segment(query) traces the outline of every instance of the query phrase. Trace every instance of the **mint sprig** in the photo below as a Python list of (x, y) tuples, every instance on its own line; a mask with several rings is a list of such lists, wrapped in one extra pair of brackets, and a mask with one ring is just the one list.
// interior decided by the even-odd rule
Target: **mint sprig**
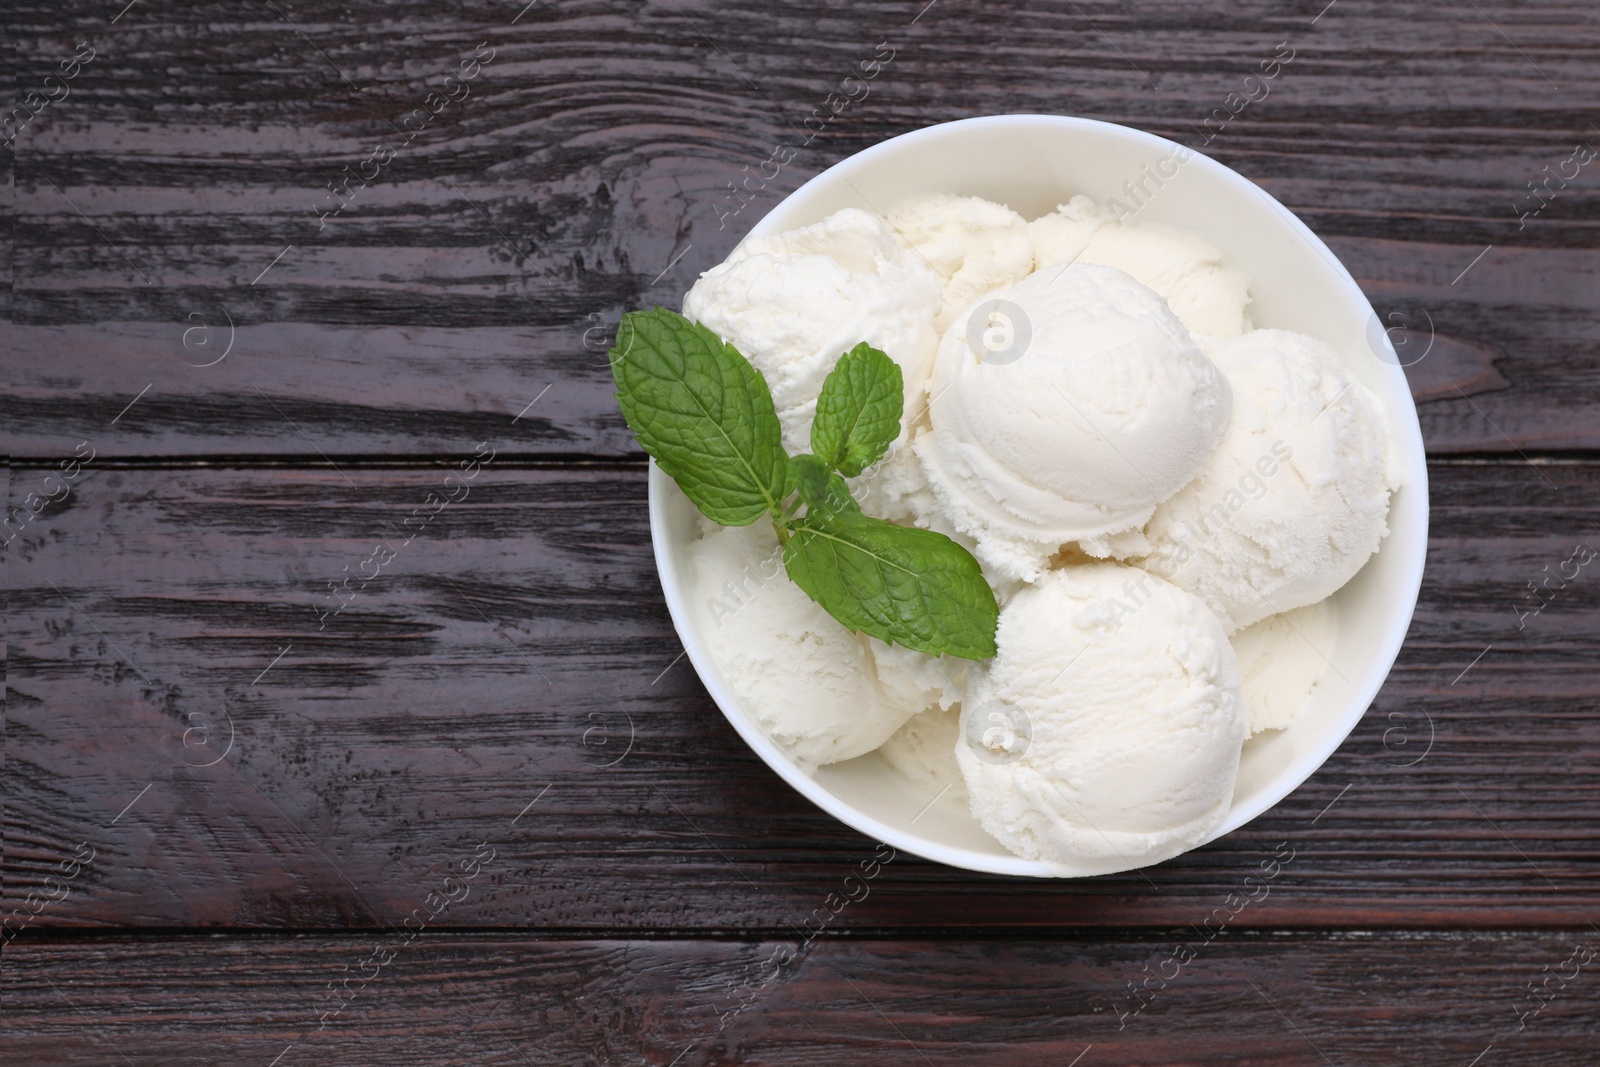
[(766, 381), (741, 353), (707, 329), (663, 308), (625, 314), (610, 359), (622, 412), (643, 447), (707, 517), (723, 525), (748, 525), (765, 512), (773, 519), (789, 578), (847, 628), (930, 654), (982, 659), (994, 656), (998, 607), (975, 559), (957, 543), (937, 532), (900, 526), (862, 514), (846, 483), (882, 457), (899, 434), (904, 407), (902, 370), (885, 353), (863, 342), (842, 356), (821, 387), (811, 435), (812, 453), (789, 457), (781, 444), (781, 429)]

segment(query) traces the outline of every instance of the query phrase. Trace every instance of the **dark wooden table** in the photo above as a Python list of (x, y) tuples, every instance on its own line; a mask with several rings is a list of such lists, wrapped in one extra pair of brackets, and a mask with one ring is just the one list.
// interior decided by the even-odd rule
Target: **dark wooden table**
[[(915, 0), (840, 6), (523, 0), (338, 5), (315, 0), (7, 4), (19, 109), (10, 112), (5, 440), (8, 463), (3, 1008), (6, 1065), (783, 1064), (1563, 1065), (1600, 1063), (1600, 566), (1573, 562), (1600, 548), (1600, 163), (1576, 163), (1600, 145), (1600, 10), (1586, 0), (982, 3)], [(1296, 210), (1345, 260), (1401, 342), (1430, 448), (1433, 516), (1429, 569), (1407, 645), (1374, 708), (1324, 769), (1270, 813), (1214, 844), (1145, 872), (1059, 884), (975, 876), (900, 855), (881, 865), (867, 898), (831, 912), (843, 878), (882, 851), (800, 799), (742, 745), (682, 659), (651, 563), (643, 460), (615, 409), (603, 348), (621, 311), (680, 298), (782, 195), (841, 157), (930, 122), (1009, 111), (1075, 114), (1126, 123), (1199, 147), (1204, 122), (1283, 41), (1295, 59), (1204, 148)], [(890, 54), (868, 97), (833, 115), (827, 97), (860, 62)], [(1244, 877), (1286, 854), (1265, 898), (1238, 909)], [(474, 454), (483, 458), (464, 495), (440, 508), (442, 486)], [(749, 181), (778, 145), (797, 149), (776, 176)]]

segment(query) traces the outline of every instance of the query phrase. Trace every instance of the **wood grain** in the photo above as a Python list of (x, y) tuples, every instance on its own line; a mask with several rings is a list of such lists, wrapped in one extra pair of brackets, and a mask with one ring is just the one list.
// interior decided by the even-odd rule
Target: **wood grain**
[[(13, 946), (4, 977), (7, 1045), (22, 1062), (67, 1066), (240, 1063), (297, 1067), (306, 1063), (645, 1064), (659, 1065), (869, 1063), (925, 1067), (927, 1063), (1321, 1067), (1332, 1064), (1468, 1064), (1486, 1052), (1499, 1065), (1587, 1063), (1597, 1025), (1594, 963), (1577, 963), (1600, 948), (1600, 935), (1588, 929), (1510, 934), (1223, 934), (1207, 943), (1190, 931), (1089, 943), (1073, 938), (985, 943), (823, 938), (812, 940), (582, 940), (425, 934), (417, 938), (100, 938)], [(346, 1007), (323, 1022), (335, 988), (349, 981)], [(1528, 986), (1546, 982), (1548, 1003), (1535, 1016)], [(1128, 988), (1152, 975), (1142, 1011)]]
[[(1250, 106), (1201, 149), (1262, 184), (1327, 238), (1367, 290), (1385, 326), (1405, 327), (1427, 440), (1433, 452), (1545, 452), (1599, 447), (1597, 185), (1575, 179), (1534, 217), (1518, 219), (1528, 184), (1595, 136), (1586, 104), (1600, 93), (1595, 9), (1572, 0), (1477, 14), (1420, 2), (1299, 3), (1078, 5), (871, 3), (823, 12), (753, 3), (392, 4), (375, 20), (317, 0), (295, 4), (137, 5), (112, 25), (100, 7), (22, 4), (15, 11), (24, 87), (85, 40), (98, 50), (66, 97), (38, 114), (15, 140), (15, 343), (0, 448), (23, 457), (61, 456), (88, 438), (106, 455), (409, 455), (442, 453), (498, 430), (548, 385), (549, 396), (517, 423), (514, 450), (531, 456), (637, 456), (614, 405), (602, 356), (608, 324), (631, 307), (670, 304), (788, 191), (835, 161), (888, 137), (945, 119), (1009, 112), (1069, 113), (1126, 123), (1200, 147), (1200, 125), (1283, 40), (1297, 51), (1268, 97)], [(869, 96), (808, 141), (800, 124), (880, 41), (896, 49)], [(396, 126), (483, 44), (494, 56), (414, 137)], [(727, 188), (784, 142), (800, 153), (731, 220)], [(346, 169), (380, 173), (337, 216), (322, 218)], [(362, 165), (390, 141), (393, 161)]]
[[(83, 842), (99, 851), (80, 883), (36, 920), (41, 925), (380, 927), (397, 923), (480, 841), (502, 855), (486, 886), (452, 913), (453, 924), (578, 929), (767, 929), (799, 924), (875, 846), (811, 807), (757, 760), (717, 712), (680, 653), (653, 571), (641, 466), (507, 467), (495, 461), (320, 630), (329, 582), (357, 572), (454, 469), (85, 468), (66, 501), (38, 515), (11, 545), (6, 906), (15, 908)], [(1399, 663), (1365, 721), (1322, 771), (1272, 812), (1215, 844), (1145, 873), (1055, 884), (974, 876), (903, 857), (868, 899), (839, 915), (840, 927), (1168, 926), (1197, 921), (1228, 896), (1278, 842), (1301, 854), (1268, 900), (1238, 918), (1247, 927), (1570, 925), (1593, 919), (1600, 896), (1600, 788), (1586, 769), (1600, 753), (1592, 668), (1600, 651), (1600, 585), (1586, 569), (1532, 616), (1526, 586), (1569, 558), (1577, 542), (1600, 547), (1600, 465), (1449, 462), (1433, 467), (1433, 537), (1422, 599)], [(42, 482), (43, 469), (12, 471), (13, 502)]]

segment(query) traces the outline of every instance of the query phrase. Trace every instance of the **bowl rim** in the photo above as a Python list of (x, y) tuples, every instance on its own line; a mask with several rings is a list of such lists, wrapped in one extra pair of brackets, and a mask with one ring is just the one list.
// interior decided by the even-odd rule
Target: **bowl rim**
[[(1046, 862), (989, 853), (932, 841), (882, 821), (841, 798), (806, 773), (760, 726), (724, 684), (708, 645), (696, 631), (683, 578), (669, 557), (665, 510), (666, 493), (680, 491), (651, 458), (648, 476), (648, 502), (654, 558), (672, 622), (690, 661), (718, 709), (750, 748), (791, 787), (831, 816), (867, 836), (933, 862), (982, 873), (1041, 878), (1074, 878), (1095, 876), (1068, 872)], [(1328, 758), (1349, 739), (1392, 671), (1414, 615), (1423, 576), (1429, 527), (1428, 470), (1414, 401), (1406, 387), (1402, 409), (1384, 402), (1405, 480), (1400, 492), (1416, 497), (1417, 526), (1412, 543), (1399, 548), (1392, 527), (1378, 549), (1405, 553), (1405, 581), (1390, 591), (1392, 609), (1370, 670), (1351, 690), (1343, 715), (1320, 744), (1310, 747), (1274, 777), (1274, 785), (1248, 804), (1231, 806), (1227, 816), (1208, 835), (1180, 853), (1146, 864), (1130, 864), (1116, 869), (1123, 873), (1175, 859), (1235, 831), (1286, 799), (1325, 764)], [(773, 232), (780, 207), (819, 183), (845, 176), (911, 143), (946, 136), (960, 129), (1051, 126), (1125, 138), (1153, 150), (1190, 152), (1184, 166), (1197, 166), (1239, 186), (1281, 217), (1304, 243), (1331, 267), (1339, 282), (1377, 320), (1369, 300), (1341, 260), (1302, 220), (1252, 180), (1193, 148), (1134, 127), (1093, 119), (1033, 112), (975, 117), (930, 125), (892, 137), (840, 160), (816, 174), (773, 206), (747, 233), (747, 237)], [(1397, 359), (1388, 365), (1405, 380)]]

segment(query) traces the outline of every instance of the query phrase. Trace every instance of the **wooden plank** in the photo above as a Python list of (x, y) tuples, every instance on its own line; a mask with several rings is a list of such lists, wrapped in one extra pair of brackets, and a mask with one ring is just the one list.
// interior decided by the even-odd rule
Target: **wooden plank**
[[(364, 587), (352, 581), (349, 607), (331, 616), (328, 584), (358, 573), (445, 481), (449, 469), (119, 469), (96, 459), (10, 545), (5, 909), (22, 906), (84, 844), (95, 860), (35, 921), (44, 926), (384, 927), (411, 913), (419, 893), (485, 842), (501, 859), (450, 921), (465, 926), (728, 929), (799, 924), (875, 846), (812, 808), (754, 757), (718, 713), (680, 654), (653, 572), (642, 467), (514, 468), (493, 461)], [(1453, 461), (1433, 468), (1434, 539), (1421, 604), (1399, 664), (1366, 720), (1319, 774), (1265, 817), (1204, 849), (1144, 873), (1059, 884), (974, 876), (903, 857), (838, 922), (843, 927), (1174, 926), (1206, 916), (1282, 841), (1299, 852), (1268, 898), (1239, 917), (1245, 927), (1570, 925), (1593, 919), (1600, 896), (1600, 787), (1580, 769), (1600, 755), (1600, 713), (1592, 669), (1600, 650), (1600, 586), (1586, 569), (1531, 617), (1526, 586), (1569, 558), (1578, 541), (1600, 548), (1600, 464), (1509, 466)], [(12, 504), (41, 489), (49, 469), (12, 470)]]
[[(1575, 0), (1524, 5), (1488, 18), (1419, 2), (1278, 3), (1037, 6), (873, 3), (824, 14), (755, 3), (646, 7), (597, 0), (563, 5), (397, 4), (373, 21), (321, 0), (281, 9), (210, 6), (165, 12), (137, 6), (111, 25), (100, 8), (22, 5), (15, 20), (41, 77), (83, 40), (97, 50), (66, 97), (35, 116), (16, 139), (14, 349), (0, 449), (27, 457), (61, 456), (89, 438), (107, 455), (401, 455), (444, 452), (501, 427), (548, 385), (549, 396), (517, 424), (516, 450), (531, 455), (637, 456), (613, 403), (602, 355), (607, 324), (631, 307), (671, 304), (786, 192), (843, 156), (932, 121), (997, 112), (1056, 112), (1111, 119), (1200, 146), (1204, 121), (1283, 40), (1297, 50), (1268, 96), (1244, 110), (1202, 149), (1263, 184), (1331, 241), (1372, 297), (1385, 326), (1405, 327), (1429, 445), (1438, 453), (1596, 448), (1600, 261), (1592, 236), (1596, 186), (1576, 179), (1527, 219), (1528, 185), (1595, 135), (1579, 105), (1600, 93), (1593, 10)], [(812, 139), (801, 125), (880, 40), (896, 50), (869, 93)], [(798, 152), (735, 216), (728, 190), (780, 143)], [(395, 127), (468, 62), (478, 73), (415, 135)], [(379, 175), (351, 193), (328, 190), (346, 171)]]
[(7, 953), (5, 1034), (16, 1061), (74, 1067), (238, 1063), (296, 1067), (309, 1063), (658, 1064), (972, 1063), (1133, 1064), (1305, 1067), (1431, 1063), (1529, 1065), (1589, 1063), (1600, 1012), (1594, 987), (1600, 937), (1589, 929), (1505, 934), (1222, 934), (1207, 942), (1191, 931), (1087, 943), (1074, 939), (988, 943), (780, 937), (750, 941), (533, 939), (504, 934), (313, 938), (92, 938), (81, 941), (18, 941)]

